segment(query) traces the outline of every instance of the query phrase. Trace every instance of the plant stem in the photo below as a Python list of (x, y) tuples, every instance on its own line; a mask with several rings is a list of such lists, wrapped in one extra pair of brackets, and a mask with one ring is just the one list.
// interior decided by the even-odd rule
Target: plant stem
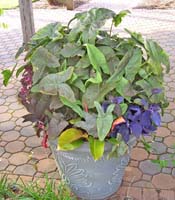
[(113, 22), (114, 21), (112, 21), (110, 29), (110, 37), (112, 34)]

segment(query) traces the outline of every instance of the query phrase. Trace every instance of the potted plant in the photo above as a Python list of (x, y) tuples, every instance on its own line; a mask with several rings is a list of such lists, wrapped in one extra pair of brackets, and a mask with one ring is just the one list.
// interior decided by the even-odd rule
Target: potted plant
[[(102, 8), (94, 8), (86, 12), (78, 13), (65, 27), (59, 23), (53, 23), (48, 25), (37, 32), (32, 38), (28, 46), (28, 50), (25, 58), (26, 64), (16, 70), (17, 77), (22, 71), (22, 87), (19, 93), (19, 99), (30, 113), (24, 117), (24, 121), (32, 121), (35, 125), (37, 135), (43, 134), (43, 146), (47, 147), (47, 142), (48, 138), (61, 174), (76, 195), (84, 199), (103, 199), (115, 192), (121, 183), (125, 167), (127, 166), (129, 159), (129, 152), (136, 140), (141, 140), (147, 149), (148, 146), (143, 138), (152, 134), (161, 123), (161, 115), (168, 104), (164, 95), (163, 78), (163, 71), (169, 72), (169, 60), (167, 55), (163, 49), (155, 42), (149, 39), (143, 39), (142, 35), (125, 29), (129, 36), (125, 38), (112, 33), (113, 26), (118, 26), (128, 11), (122, 11), (117, 14), (110, 10)], [(5, 69), (4, 73), (4, 84), (7, 84), (9, 78), (13, 73)], [(105, 21), (112, 19), (110, 31), (103, 28)], [(17, 57), (25, 49), (21, 48), (17, 54)]]

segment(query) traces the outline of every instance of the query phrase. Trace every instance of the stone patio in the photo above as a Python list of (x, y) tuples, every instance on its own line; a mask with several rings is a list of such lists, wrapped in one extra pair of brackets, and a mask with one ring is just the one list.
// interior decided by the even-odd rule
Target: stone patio
[[(175, 10), (139, 10), (133, 9), (131, 15), (125, 18), (122, 25), (116, 31), (122, 33), (123, 26), (131, 30), (140, 32), (145, 36), (150, 37), (158, 41), (162, 47), (166, 49), (170, 56), (171, 64), (171, 70), (169, 74), (165, 76), (165, 80), (166, 94), (170, 103), (163, 118), (162, 126), (158, 129), (154, 144), (155, 152), (149, 155), (143, 148), (142, 144), (138, 143), (131, 153), (131, 160), (129, 165), (126, 169), (122, 185), (119, 190), (110, 200), (123, 200), (126, 195), (130, 196), (137, 200), (175, 200), (175, 169), (170, 162), (167, 168), (160, 169), (149, 160), (155, 159), (159, 156), (163, 159), (169, 159), (168, 154), (173, 152), (172, 144), (175, 144)], [(34, 131), (31, 124), (27, 122), (23, 123), (21, 118), (26, 112), (22, 105), (18, 104), (17, 94), (20, 87), (19, 80), (14, 78), (6, 88), (2, 84), (2, 75), (0, 75), (0, 164), (0, 174), (7, 173), (10, 178), (18, 180), (20, 176), (24, 181), (29, 181), (43, 177), (44, 173), (48, 173), (48, 177), (60, 179), (50, 150), (41, 147), (41, 140), (35, 136)], [(14, 66), (15, 62), (14, 56), (16, 51), (22, 42), (22, 37), (18, 10), (7, 11), (3, 19), (9, 25), (9, 29), (5, 30), (0, 30), (0, 53), (1, 69), (9, 68), (10, 69)], [(50, 22), (58, 20), (65, 23), (72, 17), (77, 10), (84, 10), (92, 6), (91, 4), (84, 4), (72, 12), (64, 9), (52, 10), (34, 10), (35, 23), (37, 29)], [(109, 8), (113, 8), (112, 0), (107, 3), (102, 0), (100, 6), (105, 6)], [(22, 58), (17, 62), (22, 63)]]

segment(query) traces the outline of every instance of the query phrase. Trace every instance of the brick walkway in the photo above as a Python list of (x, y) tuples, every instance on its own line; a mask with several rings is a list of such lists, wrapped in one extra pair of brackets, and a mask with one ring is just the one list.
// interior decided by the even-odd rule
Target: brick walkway
[[(148, 155), (139, 143), (132, 151), (130, 163), (126, 170), (123, 180), (122, 186), (116, 195), (110, 198), (112, 199), (123, 200), (124, 196), (128, 195), (138, 200), (175, 200), (175, 168), (169, 163), (168, 167), (161, 170), (149, 161), (158, 157), (168, 159), (167, 153), (173, 152), (171, 147), (175, 142), (175, 55), (175, 10), (133, 10), (131, 15), (126, 18), (121, 26), (115, 31), (122, 32), (122, 27), (126, 27), (130, 30), (140, 32), (144, 35), (155, 39), (166, 49), (170, 56), (171, 62), (171, 69), (170, 74), (165, 76), (166, 90), (166, 94), (170, 102), (170, 104), (164, 115), (162, 126), (157, 132), (154, 144), (156, 151), (152, 154)], [(48, 173), (49, 177), (59, 178), (51, 153), (49, 149), (45, 150), (40, 146), (41, 140), (34, 135), (34, 131), (30, 123), (22, 123), (21, 116), (26, 113), (25, 109), (18, 103), (16, 96), (20, 86), (19, 81), (14, 78), (6, 89), (2, 84), (2, 76), (0, 73), (0, 161), (0, 174), (7, 173), (12, 179), (16, 179), (22, 177), (25, 182), (37, 178), (42, 177), (45, 172)], [(17, 10), (7, 12), (4, 18), (9, 25), (9, 30), (0, 30), (0, 55), (1, 69), (6, 68), (12, 68), (15, 62), (14, 57), (16, 51), (22, 42), (22, 37), (20, 27), (19, 14)], [(37, 29), (42, 26), (58, 19), (65, 24), (73, 15), (76, 11), (73, 12), (60, 9), (58, 10), (34, 10), (35, 22)], [(83, 10), (90, 7), (92, 5), (86, 4), (76, 9)], [(104, 6), (110, 7), (110, 4), (101, 4)]]

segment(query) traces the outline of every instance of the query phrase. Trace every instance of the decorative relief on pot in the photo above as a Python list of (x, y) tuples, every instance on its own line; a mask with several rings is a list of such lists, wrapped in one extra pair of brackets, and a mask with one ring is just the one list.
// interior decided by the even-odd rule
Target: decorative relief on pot
[(113, 173), (111, 178), (108, 182), (109, 185), (111, 185), (115, 183), (117, 186), (118, 188), (120, 185), (122, 180), (122, 176), (123, 178), (125, 168), (128, 164), (129, 160), (129, 156), (127, 155), (124, 156), (118, 159), (118, 163), (117, 164), (114, 172)]
[[(117, 159), (115, 158), (108, 160), (106, 159), (107, 151), (105, 154), (99, 161), (94, 162), (93, 158), (90, 155), (89, 151), (85, 149), (85, 147), (79, 149), (79, 151), (71, 151), (67, 152), (65, 151), (59, 151), (55, 148), (57, 148), (57, 142), (53, 141), (54, 142), (50, 142), (52, 151), (53, 151), (59, 170), (61, 176), (63, 180), (65, 180), (73, 192), (79, 197), (83, 199), (90, 200), (97, 200), (104, 199), (109, 196), (113, 194), (119, 187), (121, 183), (125, 168), (129, 161), (129, 155), (126, 155)], [(87, 147), (88, 150), (88, 144)]]

